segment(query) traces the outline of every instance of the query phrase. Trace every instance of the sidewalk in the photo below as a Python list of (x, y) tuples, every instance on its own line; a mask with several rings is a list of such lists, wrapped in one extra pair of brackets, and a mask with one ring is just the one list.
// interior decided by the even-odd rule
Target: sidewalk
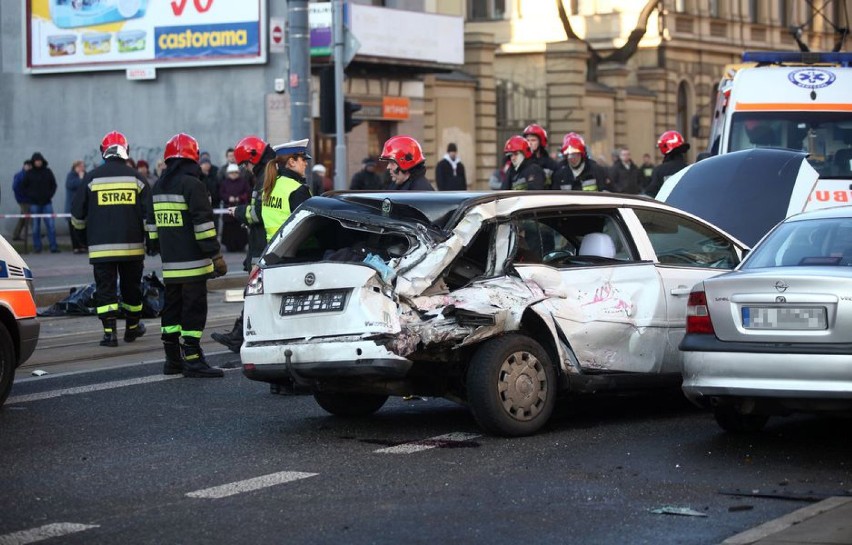
[(852, 544), (852, 497), (832, 497), (793, 512), (789, 514), (726, 539), (721, 545), (835, 545)]

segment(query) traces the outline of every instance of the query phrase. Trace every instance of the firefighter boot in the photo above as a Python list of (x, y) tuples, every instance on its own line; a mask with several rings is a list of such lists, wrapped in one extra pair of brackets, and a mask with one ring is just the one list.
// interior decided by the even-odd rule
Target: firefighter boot
[(105, 318), (102, 319), (104, 335), (99, 344), (106, 347), (117, 347), (118, 343), (116, 331), (117, 321), (115, 318)]
[(139, 318), (129, 318), (126, 322), (126, 327), (124, 335), (124, 342), (132, 342), (146, 333), (146, 325), (140, 321)]
[(183, 347), (183, 376), (189, 378), (215, 378), (224, 376), (222, 369), (210, 367), (205, 358), (197, 339), (185, 339)]
[(210, 335), (216, 341), (225, 346), (234, 353), (239, 353), (243, 340), (243, 318), (242, 313), (235, 322), (231, 331), (227, 333), (221, 333), (215, 332)]
[(177, 339), (163, 339), (163, 344), (166, 357), (163, 369), (163, 375), (172, 375), (181, 374), (183, 371), (183, 361), (180, 344)]

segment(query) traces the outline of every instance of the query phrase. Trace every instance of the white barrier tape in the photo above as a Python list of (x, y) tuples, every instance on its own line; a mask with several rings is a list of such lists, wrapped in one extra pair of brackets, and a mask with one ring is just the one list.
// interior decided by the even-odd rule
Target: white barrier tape
[[(51, 214), (0, 214), (0, 219), (7, 218), (25, 218), (29, 219), (36, 218), (70, 218), (72, 217), (70, 213), (55, 213)], [(213, 213), (219, 215), (229, 214), (229, 209), (225, 208), (213, 209)]]

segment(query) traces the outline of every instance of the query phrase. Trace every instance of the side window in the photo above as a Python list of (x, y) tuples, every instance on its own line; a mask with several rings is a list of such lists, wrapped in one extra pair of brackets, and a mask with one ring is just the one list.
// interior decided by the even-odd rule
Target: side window
[(477, 277), (488, 274), (493, 274), (493, 255), (490, 250), (494, 244), (495, 224), (490, 224), (482, 227), (467, 247), (456, 258), (445, 274), (445, 281), (450, 289), (457, 289), (464, 286)]
[(514, 261), (518, 263), (527, 263), (544, 264), (556, 267), (571, 266), (586, 266), (600, 264), (612, 265), (621, 262), (631, 262), (635, 259), (622, 229), (612, 216), (601, 213), (592, 214), (588, 213), (567, 214), (563, 213), (550, 216), (522, 217), (515, 221), (514, 228), (517, 239)]
[(739, 261), (736, 249), (731, 241), (702, 224), (664, 211), (636, 209), (634, 211), (642, 224), (650, 240), (659, 263), (666, 265), (726, 269), (732, 269)]

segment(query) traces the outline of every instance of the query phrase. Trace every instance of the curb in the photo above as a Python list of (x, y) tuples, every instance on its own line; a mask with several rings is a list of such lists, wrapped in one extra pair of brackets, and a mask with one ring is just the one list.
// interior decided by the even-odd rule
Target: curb
[[(53, 288), (42, 290), (36, 290), (34, 298), (37, 309), (50, 306), (68, 296), (71, 288), (76, 286), (66, 286), (58, 288)], [(238, 288), (244, 288), (248, 279), (247, 273), (238, 273), (236, 274), (229, 274), (223, 277), (208, 280), (207, 285), (209, 291), (224, 290)]]
[(834, 509), (852, 503), (852, 497), (831, 497), (814, 504), (803, 508), (728, 538), (720, 545), (751, 545), (763, 539), (780, 533), (789, 528), (809, 519), (823, 514)]

